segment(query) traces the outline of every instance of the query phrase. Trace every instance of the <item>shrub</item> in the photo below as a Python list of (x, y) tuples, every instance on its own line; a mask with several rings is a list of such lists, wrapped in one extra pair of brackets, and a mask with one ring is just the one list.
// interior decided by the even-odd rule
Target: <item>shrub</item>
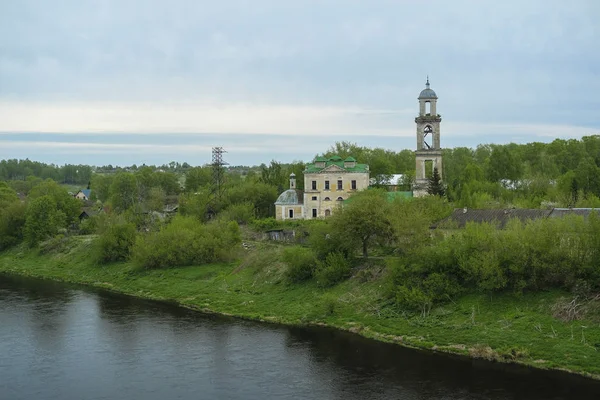
[(100, 263), (106, 263), (127, 260), (130, 256), (132, 247), (135, 242), (137, 233), (135, 224), (131, 222), (127, 222), (122, 219), (110, 219), (105, 221), (101, 229), (100, 235), (96, 243), (97, 261)]
[(231, 259), (233, 247), (241, 242), (239, 227), (235, 221), (228, 222), (218, 221), (207, 224), (201, 224), (193, 217), (176, 216), (172, 222), (159, 230), (138, 238), (132, 250), (133, 261), (137, 266), (150, 269), (204, 264), (219, 261), (225, 261)]
[(284, 250), (283, 259), (286, 263), (288, 267), (285, 273), (286, 278), (289, 282), (294, 283), (304, 281), (312, 278), (316, 267), (316, 259), (313, 251), (309, 249), (297, 246), (287, 248)]
[(82, 235), (88, 235), (97, 232), (99, 225), (99, 220), (97, 216), (95, 216), (82, 220), (79, 226), (79, 233)]
[(315, 277), (319, 286), (324, 287), (329, 287), (334, 285), (349, 277), (351, 270), (351, 266), (349, 260), (340, 252), (335, 252), (327, 254), (325, 261), (318, 261), (315, 273)]
[(26, 207), (25, 203), (17, 202), (8, 206), (0, 211), (0, 251), (17, 244), (23, 239), (23, 228), (25, 224), (25, 215)]
[(226, 221), (234, 221), (239, 224), (247, 224), (251, 222), (254, 218), (254, 206), (250, 203), (242, 203), (240, 204), (234, 204), (227, 207), (219, 216), (221, 218)]

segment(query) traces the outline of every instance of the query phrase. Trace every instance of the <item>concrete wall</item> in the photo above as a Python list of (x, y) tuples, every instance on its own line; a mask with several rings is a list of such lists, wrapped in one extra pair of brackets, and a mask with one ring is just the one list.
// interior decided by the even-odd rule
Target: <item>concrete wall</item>
[(290, 209), (294, 211), (294, 217), (291, 219), (302, 219), (304, 218), (302, 205), (276, 205), (275, 208), (276, 220), (286, 220), (290, 219), (289, 216), (289, 211)]

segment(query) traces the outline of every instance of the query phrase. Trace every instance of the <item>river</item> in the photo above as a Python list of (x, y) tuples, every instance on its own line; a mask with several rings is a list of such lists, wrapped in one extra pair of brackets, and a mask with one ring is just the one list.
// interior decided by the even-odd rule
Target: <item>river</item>
[(575, 376), (417, 351), (372, 341), (348, 333), (319, 328), (292, 328), (206, 315), (169, 305), (65, 284), (0, 275), (0, 400), (129, 399), (398, 399), (600, 399), (600, 383)]

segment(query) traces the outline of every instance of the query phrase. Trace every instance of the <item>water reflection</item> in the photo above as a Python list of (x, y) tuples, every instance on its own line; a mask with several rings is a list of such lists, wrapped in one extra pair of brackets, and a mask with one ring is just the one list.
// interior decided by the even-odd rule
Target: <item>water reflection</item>
[(216, 398), (241, 399), (287, 398), (294, 399), (534, 399), (600, 399), (600, 383), (566, 375), (420, 352), (366, 340), (355, 335), (331, 330), (279, 327), (202, 314), (160, 303), (49, 282), (0, 276), (0, 398), (17, 399), (109, 398), (113, 399)]

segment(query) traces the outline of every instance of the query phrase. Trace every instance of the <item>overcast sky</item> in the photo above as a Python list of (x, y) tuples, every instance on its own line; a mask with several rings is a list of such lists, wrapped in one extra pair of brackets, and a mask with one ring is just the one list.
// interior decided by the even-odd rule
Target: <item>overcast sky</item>
[(428, 76), (439, 97), (437, 110), (442, 114), (441, 139), (442, 147), (475, 146), (481, 143), (532, 142), (600, 134), (600, 0), (396, 1), (375, 0), (210, 0), (53, 0), (0, 0), (0, 158), (25, 158), (56, 163), (120, 164), (164, 163), (174, 160), (199, 165), (210, 161), (211, 146), (225, 146), (229, 163), (251, 165), (276, 161), (308, 160), (339, 140), (397, 150), (414, 148), (417, 98)]

